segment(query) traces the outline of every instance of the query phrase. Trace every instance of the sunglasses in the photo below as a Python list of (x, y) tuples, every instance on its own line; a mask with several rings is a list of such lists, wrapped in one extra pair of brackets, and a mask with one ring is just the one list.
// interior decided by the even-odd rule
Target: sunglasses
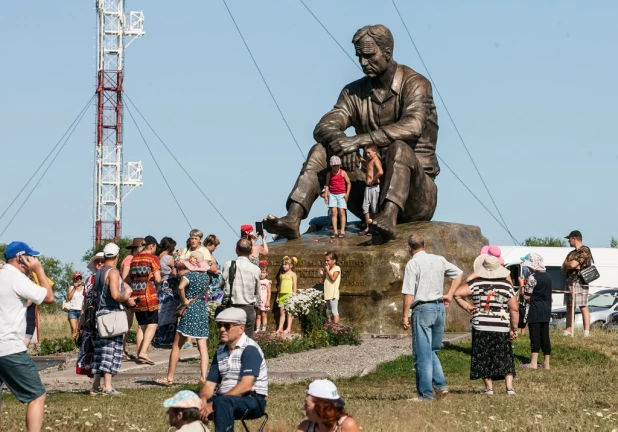
[(217, 328), (221, 328), (222, 327), (226, 329), (224, 330), (230, 330), (230, 328), (234, 327), (239, 325), (240, 324), (229, 323), (217, 322)]

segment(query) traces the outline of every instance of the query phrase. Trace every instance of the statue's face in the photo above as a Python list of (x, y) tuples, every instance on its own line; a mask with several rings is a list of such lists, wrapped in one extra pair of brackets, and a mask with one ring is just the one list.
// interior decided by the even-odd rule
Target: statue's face
[(373, 78), (383, 74), (387, 69), (390, 59), (390, 55), (383, 53), (382, 51), (371, 37), (365, 35), (356, 45), (356, 55), (358, 58), (363, 71), (368, 77)]

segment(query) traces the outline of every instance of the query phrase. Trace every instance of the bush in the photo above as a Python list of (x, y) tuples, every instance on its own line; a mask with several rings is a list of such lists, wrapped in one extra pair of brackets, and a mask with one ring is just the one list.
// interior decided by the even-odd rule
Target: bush
[(74, 340), (68, 337), (63, 338), (51, 339), (44, 338), (41, 342), (36, 345), (37, 355), (50, 355), (58, 353), (74, 351), (72, 350), (78, 349)]
[(362, 339), (360, 335), (360, 328), (355, 324), (351, 326), (337, 323), (329, 323), (324, 326), (325, 331), (328, 335), (328, 341), (331, 346), (346, 345), (359, 345), (362, 343)]
[(312, 331), (308, 337), (312, 344), (312, 348), (316, 349), (323, 348), (331, 346), (330, 339), (329, 335), (326, 329), (323, 328)]
[(262, 350), (265, 359), (274, 358), (281, 354), (284, 350), (284, 346), (285, 342), (283, 338), (277, 335), (264, 332), (254, 333), (254, 339), (258, 344)]

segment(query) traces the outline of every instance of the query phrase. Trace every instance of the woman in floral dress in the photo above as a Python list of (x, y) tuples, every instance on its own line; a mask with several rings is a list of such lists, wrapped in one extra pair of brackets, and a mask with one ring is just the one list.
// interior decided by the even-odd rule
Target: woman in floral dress
[(210, 266), (204, 260), (203, 254), (198, 251), (193, 251), (189, 259), (184, 261), (184, 266), (190, 271), (182, 277), (178, 288), (181, 303), (187, 306), (185, 314), (180, 318), (173, 346), (170, 355), (168, 373), (166, 377), (158, 379), (157, 383), (167, 386), (172, 386), (176, 367), (179, 359), (180, 349), (189, 337), (197, 340), (200, 357), (201, 383), (205, 383), (208, 365), (207, 339), (209, 335), (209, 322), (207, 302), (210, 279), (207, 272)]

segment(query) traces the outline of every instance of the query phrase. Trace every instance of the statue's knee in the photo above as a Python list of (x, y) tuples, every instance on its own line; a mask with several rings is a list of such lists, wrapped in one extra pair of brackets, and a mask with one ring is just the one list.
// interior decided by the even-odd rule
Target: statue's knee
[(327, 168), (327, 155), (326, 150), (323, 145), (318, 143), (311, 147), (304, 165), (304, 170), (315, 170), (320, 171)]

